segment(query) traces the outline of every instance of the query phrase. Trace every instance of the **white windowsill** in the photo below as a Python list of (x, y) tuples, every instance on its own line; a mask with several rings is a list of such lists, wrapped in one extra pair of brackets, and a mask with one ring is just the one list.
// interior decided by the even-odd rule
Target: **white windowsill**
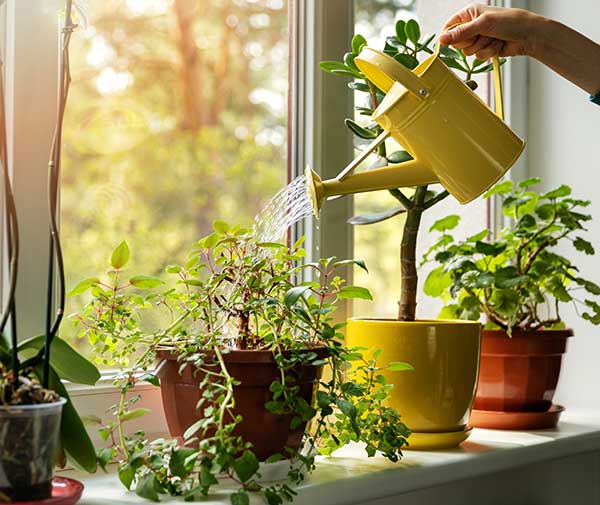
[[(398, 496), (410, 497), (413, 493), (436, 488), (443, 497), (445, 487), (461, 481), (469, 482), (487, 475), (500, 475), (504, 472), (516, 469), (525, 474), (528, 468), (558, 460), (563, 461), (559, 478), (569, 479), (569, 458), (600, 453), (600, 413), (566, 413), (558, 429), (533, 432), (512, 432), (475, 429), (469, 440), (456, 449), (444, 451), (406, 451), (402, 462), (394, 464), (380, 457), (367, 458), (360, 446), (347, 447), (331, 458), (319, 458), (317, 468), (308, 481), (297, 489), (299, 494), (294, 503), (298, 505), (384, 504), (395, 503)], [(92, 476), (85, 476), (69, 470), (60, 474), (82, 480), (86, 487), (80, 504), (87, 505), (143, 503), (134, 493), (125, 492), (114, 474), (99, 474)], [(214, 495), (201, 503), (214, 505), (229, 504), (228, 491), (233, 488), (225, 481)], [(518, 503), (518, 489), (511, 491), (515, 499), (512, 503)], [(597, 477), (590, 485), (598, 488)], [(180, 500), (166, 500), (162, 503), (180, 502)], [(263, 503), (257, 496), (253, 503)], [(598, 498), (598, 490), (590, 492)], [(596, 461), (600, 461), (600, 456), (595, 455)]]

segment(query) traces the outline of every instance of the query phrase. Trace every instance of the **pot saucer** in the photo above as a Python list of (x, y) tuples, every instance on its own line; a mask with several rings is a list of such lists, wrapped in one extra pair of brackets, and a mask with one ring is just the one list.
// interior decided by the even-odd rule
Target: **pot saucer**
[(52, 496), (49, 498), (44, 500), (28, 501), (10, 502), (10, 505), (73, 505), (78, 502), (81, 497), (84, 487), (82, 483), (73, 479), (62, 477), (54, 477), (52, 484)]
[(447, 432), (439, 432), (435, 433), (429, 432), (412, 432), (408, 439), (409, 445), (401, 449), (404, 450), (436, 450), (452, 448), (457, 446), (468, 438), (471, 433), (473, 428), (468, 425), (465, 429), (457, 431)]
[(470, 423), (479, 428), (506, 430), (531, 430), (552, 428), (556, 427), (561, 414), (566, 409), (562, 406), (553, 404), (548, 411), (542, 412), (519, 412), (501, 411), (479, 410), (473, 409), (470, 418)]

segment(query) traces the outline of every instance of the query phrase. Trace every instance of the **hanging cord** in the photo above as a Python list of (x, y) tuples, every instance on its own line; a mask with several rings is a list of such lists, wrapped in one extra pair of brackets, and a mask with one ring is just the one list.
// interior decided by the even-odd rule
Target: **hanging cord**
[[(59, 70), (59, 81), (57, 119), (48, 169), (49, 191), (48, 195), (50, 222), (48, 274), (47, 287), (45, 341), (43, 351), (44, 364), (43, 385), (46, 389), (49, 384), (50, 362), (50, 353), (52, 341), (57, 333), (64, 315), (66, 289), (63, 256), (58, 226), (58, 194), (60, 177), (62, 133), (64, 117), (71, 80), (69, 50), (71, 35), (77, 26), (72, 19), (72, 0), (66, 0), (65, 23), (61, 33), (61, 50)], [(55, 265), (58, 279), (58, 306), (53, 318), (54, 271)]]

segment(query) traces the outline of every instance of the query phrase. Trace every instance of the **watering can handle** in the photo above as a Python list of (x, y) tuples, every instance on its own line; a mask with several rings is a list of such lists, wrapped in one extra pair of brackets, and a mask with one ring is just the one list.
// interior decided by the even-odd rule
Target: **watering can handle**
[[(399, 82), (419, 99), (426, 99), (430, 92), (430, 88), (419, 76), (387, 54), (365, 46), (354, 60), (356, 64), (369, 80), (375, 84), (378, 88), (387, 93), (395, 82)], [(494, 76), (495, 103), (496, 115), (504, 121), (502, 87), (499, 58), (495, 55), (492, 60)], [(434, 55), (438, 56), (440, 51), (439, 40), (436, 44)]]

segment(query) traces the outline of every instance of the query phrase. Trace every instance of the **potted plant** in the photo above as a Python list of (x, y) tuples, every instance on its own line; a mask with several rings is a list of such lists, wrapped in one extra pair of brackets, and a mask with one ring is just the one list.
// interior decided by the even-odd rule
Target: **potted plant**
[[(74, 293), (92, 290), (93, 298), (78, 316), (81, 332), (101, 350), (101, 356), (132, 367), (122, 380), (122, 400), (115, 409), (116, 420), (103, 429), (103, 436), (110, 441), (105, 460), (118, 456), (120, 481), (143, 497), (157, 499), (162, 492), (193, 499), (207, 494), (220, 475), (230, 476), (240, 487), (231, 497), (232, 505), (248, 503), (250, 491), (261, 491), (271, 505), (293, 498), (292, 484), (300, 482), (315, 465), (315, 452), (328, 454), (351, 441), (363, 442), (369, 457), (379, 452), (394, 462), (399, 458), (409, 432), (396, 411), (383, 404), (392, 386), (386, 383), (375, 357), (364, 358), (358, 349), (345, 348), (339, 325), (331, 321), (338, 300), (357, 297), (370, 298), (368, 289), (347, 285), (336, 273), (343, 265), (354, 264), (366, 268), (361, 261), (339, 261), (333, 258), (303, 264), (301, 241), (291, 247), (275, 242), (257, 242), (252, 231), (217, 221), (213, 233), (197, 242), (186, 264), (166, 267), (174, 280), (156, 292), (165, 281), (147, 276), (124, 277), (124, 269), (130, 254), (125, 242), (113, 252), (108, 280), (86, 279), (75, 288)], [(175, 440), (158, 440), (147, 444), (143, 432), (127, 438), (122, 424), (146, 412), (131, 406), (135, 399), (127, 396), (136, 383), (135, 369), (152, 370), (157, 359), (156, 374), (145, 377), (160, 386), (170, 431)], [(269, 464), (280, 460), (289, 466), (287, 483), (264, 485), (259, 478)], [(150, 320), (153, 309), (168, 315), (167, 320), (151, 331), (140, 326), (141, 319)], [(389, 372), (410, 369), (404, 362), (388, 363)], [(312, 272), (314, 280), (299, 282), (306, 272)]]
[(594, 324), (600, 324), (600, 307), (596, 298), (600, 293), (600, 286), (580, 276), (578, 268), (572, 261), (555, 250), (556, 246), (571, 242), (575, 249), (586, 254), (594, 254), (594, 247), (583, 236), (591, 216), (582, 212), (591, 202), (571, 197), (571, 188), (565, 185), (546, 192), (536, 192), (531, 189), (541, 181), (536, 177), (515, 184), (511, 181), (502, 182), (490, 190), (485, 196), (499, 195), (503, 197), (503, 211), (510, 223), (492, 240), (487, 229), (462, 241), (456, 241), (448, 232), (459, 220), (443, 227), (443, 235), (424, 258), (440, 265), (430, 273), (425, 285), (426, 294), (442, 298), (447, 303), (440, 316), (476, 320), (483, 316), (487, 322), (483, 334), (480, 376), (472, 422), (476, 425), (485, 427), (518, 429), (550, 427), (556, 424), (563, 407), (552, 405), (567, 339), (574, 334), (563, 322), (560, 312), (561, 303), (574, 303), (584, 318)]
[[(465, 439), (469, 432), (467, 425), (477, 382), (480, 330), (478, 324), (466, 321), (416, 320), (418, 281), (416, 258), (417, 242), (422, 215), (449, 195), (447, 191), (433, 192), (429, 186), (419, 186), (409, 193), (404, 188), (388, 191), (399, 205), (395, 208), (376, 214), (355, 216), (348, 221), (355, 225), (370, 225), (404, 214), (405, 218), (400, 247), (401, 273), (401, 288), (397, 320), (352, 318), (348, 321), (347, 340), (349, 345), (384, 348), (387, 359), (395, 360), (400, 355), (415, 367), (415, 372), (397, 377), (386, 377), (396, 385), (390, 394), (390, 405), (402, 405), (403, 417), (411, 427), (410, 447), (415, 448), (430, 448), (454, 445)], [(367, 94), (368, 103), (356, 107), (357, 113), (370, 117), (386, 95), (358, 69), (354, 60), (367, 43), (364, 37), (358, 34), (352, 40), (351, 51), (344, 55), (343, 62), (327, 61), (321, 63), (321, 68), (327, 72), (352, 78), (349, 87)], [(434, 36), (422, 37), (419, 24), (414, 20), (396, 22), (394, 36), (387, 37), (383, 51), (411, 70), (418, 68), (420, 55), (431, 56)], [(441, 58), (449, 67), (465, 73), (466, 84), (472, 89), (478, 87), (472, 76), (492, 70), (492, 64), (475, 59), (470, 60), (461, 52), (448, 47), (441, 47)], [(346, 119), (346, 124), (356, 137), (359, 144), (371, 141), (382, 133), (382, 127), (372, 122), (363, 127), (351, 119)], [(381, 159), (375, 162), (398, 163), (412, 159), (410, 153), (401, 149), (389, 153), (385, 144), (380, 144), (377, 154)]]
[[(95, 384), (100, 376), (98, 369), (57, 336), (64, 307), (64, 282), (59, 282), (60, 297), (57, 314), (53, 317), (54, 268), (57, 267), (59, 280), (64, 281), (63, 269), (58, 230), (56, 225), (62, 118), (68, 89), (68, 39), (75, 26), (71, 17), (71, 0), (66, 3), (65, 20), (61, 41), (62, 49), (61, 81), (57, 127), (52, 150), (49, 176), (50, 194), (51, 231), (50, 235), (51, 249), (47, 307), (47, 325), (45, 334), (19, 342), (17, 336), (15, 293), (17, 282), (19, 251), (19, 236), (15, 202), (8, 168), (4, 87), (0, 84), (0, 158), (3, 181), (3, 198), (5, 206), (8, 262), (8, 291), (0, 319), (0, 502), (44, 500), (52, 496), (54, 467), (57, 462), (65, 463), (67, 457), (80, 468), (92, 472), (96, 469), (96, 453), (82, 422), (71, 402), (62, 380), (91, 385)], [(66, 486), (68, 497), (75, 498), (81, 494), (82, 486), (71, 481)]]

